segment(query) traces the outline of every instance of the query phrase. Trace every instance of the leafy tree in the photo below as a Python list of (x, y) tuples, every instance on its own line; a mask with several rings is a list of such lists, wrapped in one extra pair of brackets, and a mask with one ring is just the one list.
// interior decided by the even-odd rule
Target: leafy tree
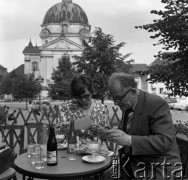
[(26, 110), (27, 108), (27, 100), (30, 99), (36, 98), (37, 94), (39, 93), (41, 89), (40, 82), (35, 78), (34, 74), (22, 75), (18, 75), (13, 71), (3, 78), (0, 88), (1, 88), (1, 93), (4, 94), (12, 94), (13, 97), (20, 100), (24, 98), (26, 99)]
[(2, 94), (7, 94), (8, 95), (12, 93), (12, 80), (9, 76), (5, 76), (2, 80), (0, 86), (1, 95)]
[(53, 99), (57, 99), (61, 100), (64, 99), (69, 99), (71, 95), (70, 94), (70, 83), (72, 79), (76, 73), (76, 71), (72, 64), (70, 60), (70, 56), (66, 55), (64, 55), (60, 60), (59, 58), (59, 63), (57, 69), (53, 72), (52, 77), (51, 76), (52, 81), (49, 85), (50, 88), (49, 93), (50, 97)]
[(5, 94), (9, 95), (12, 94), (13, 88), (15, 83), (14, 82), (16, 78), (20, 78), (19, 77), (15, 72), (14, 69), (12, 72), (3, 77), (2, 78), (0, 86), (0, 90), (2, 92), (0, 92), (1, 94)]
[(12, 93), (13, 97), (18, 99), (22, 99), (25, 98), (26, 100), (26, 108), (27, 110), (27, 105), (28, 99), (32, 99), (37, 97), (41, 90), (41, 85), (38, 79), (35, 78), (34, 74), (26, 74), (28, 75), (20, 76), (20, 77), (15, 79), (14, 82)]
[(105, 34), (102, 30), (101, 28), (96, 28), (92, 35), (94, 35), (91, 39), (91, 40), (90, 44), (83, 40), (84, 50), (81, 56), (75, 56), (75, 62), (72, 64), (76, 65), (76, 66), (78, 73), (83, 73), (89, 76), (94, 82), (96, 94), (96, 97), (100, 98), (102, 102), (104, 101), (104, 97), (108, 92), (108, 81), (109, 77), (113, 72), (120, 71), (128, 72), (131, 66), (130, 64), (131, 60), (124, 62), (126, 58), (130, 56), (130, 54), (123, 55), (119, 52), (120, 48), (124, 46), (125, 44), (126, 43), (122, 42), (116, 45), (113, 36), (109, 34)]
[(162, 82), (166, 85), (168, 89), (172, 90), (172, 95), (183, 95), (187, 96), (188, 84), (188, 71), (187, 73), (188, 65), (188, 32), (187, 34), (188, 25), (187, 21), (188, 17), (188, 0), (162, 0), (161, 2), (165, 4), (164, 10), (152, 10), (151, 13), (160, 16), (160, 18), (153, 21), (153, 23), (140, 26), (136, 26), (136, 28), (140, 28), (154, 34), (149, 37), (154, 39), (157, 38), (159, 42), (153, 45), (162, 45), (164, 50), (168, 51), (169, 50), (173, 50), (173, 53), (162, 53), (157, 56), (163, 59), (165, 63), (158, 64), (149, 68), (147, 72), (152, 76), (149, 79), (152, 83), (157, 82)]

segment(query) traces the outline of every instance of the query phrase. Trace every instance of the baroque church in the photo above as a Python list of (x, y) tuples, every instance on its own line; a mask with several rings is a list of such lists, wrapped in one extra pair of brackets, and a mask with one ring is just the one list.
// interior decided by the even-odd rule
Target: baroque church
[(80, 55), (82, 53), (83, 49), (82, 41), (85, 40), (88, 42), (91, 36), (90, 29), (91, 31), (91, 27), (89, 24), (87, 16), (84, 10), (78, 5), (72, 2), (72, 0), (63, 0), (60, 3), (56, 4), (49, 9), (46, 13), (42, 22), (40, 35), (41, 41), (41, 46), (33, 46), (31, 40), (28, 45), (24, 48), (23, 52), (24, 56), (24, 73), (27, 74), (34, 72), (36, 77), (43, 80), (42, 83), (42, 92), (41, 96), (44, 97), (48, 96), (48, 90), (47, 92), (48, 83), (51, 78), (51, 75), (58, 65), (59, 59), (65, 54), (70, 56), (71, 60), (73, 60), (72, 56), (76, 55)]
[[(33, 45), (30, 39), (29, 45), (23, 49), (24, 59), (24, 74), (35, 73), (36, 78), (42, 79), (41, 84), (42, 90), (40, 95), (43, 97), (48, 97), (48, 83), (50, 82), (53, 71), (57, 68), (59, 59), (64, 55), (69, 55), (73, 62), (73, 55), (81, 55), (84, 48), (82, 42), (84, 41), (89, 42), (91, 35), (91, 27), (88, 20), (87, 16), (84, 10), (78, 5), (72, 2), (72, 0), (61, 0), (63, 1), (52, 6), (46, 13), (43, 20), (41, 27), (41, 31), (39, 35), (41, 39), (41, 46)], [(146, 76), (139, 76), (137, 72), (143, 71), (147, 64), (132, 64), (133, 71), (139, 88), (143, 90), (148, 91), (148, 84), (146, 81)]]

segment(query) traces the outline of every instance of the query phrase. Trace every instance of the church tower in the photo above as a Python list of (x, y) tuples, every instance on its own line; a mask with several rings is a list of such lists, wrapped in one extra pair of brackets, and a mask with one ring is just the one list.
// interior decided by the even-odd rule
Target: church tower
[(70, 55), (71, 59), (75, 55), (79, 55), (82, 53), (83, 49), (82, 41), (84, 40), (88, 41), (91, 36), (90, 32), (91, 28), (89, 24), (87, 16), (84, 10), (78, 5), (72, 2), (72, 0), (62, 0), (62, 2), (56, 4), (49, 9), (46, 13), (44, 17), (43, 22), (41, 26), (40, 39), (41, 37), (41, 46), (33, 46), (32, 42), (30, 41), (23, 51), (25, 57), (24, 61), (25, 63), (25, 67), (24, 72), (26, 74), (34, 72), (36, 77), (39, 77), (44, 79), (42, 86), (43, 87), (42, 96), (47, 96), (48, 90), (47, 92), (48, 83), (51, 79), (51, 75), (54, 69), (58, 66), (58, 62), (61, 57), (66, 54)]

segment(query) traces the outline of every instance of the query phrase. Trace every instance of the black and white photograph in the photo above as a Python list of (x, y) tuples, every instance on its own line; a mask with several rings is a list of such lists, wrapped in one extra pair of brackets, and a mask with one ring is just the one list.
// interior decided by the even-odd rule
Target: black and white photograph
[(0, 180), (51, 179), (81, 180), (140, 179), (161, 180), (188, 179), (188, 70), (188, 0), (39, 0), (0, 0)]

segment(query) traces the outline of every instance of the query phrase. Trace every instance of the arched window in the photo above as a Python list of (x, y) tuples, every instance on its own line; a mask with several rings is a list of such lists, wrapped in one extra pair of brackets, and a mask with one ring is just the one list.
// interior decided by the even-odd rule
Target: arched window
[(32, 62), (32, 70), (34, 71), (38, 71), (38, 62)]
[(66, 33), (68, 32), (68, 25), (67, 24), (63, 24), (62, 28), (63, 26), (63, 32)]

